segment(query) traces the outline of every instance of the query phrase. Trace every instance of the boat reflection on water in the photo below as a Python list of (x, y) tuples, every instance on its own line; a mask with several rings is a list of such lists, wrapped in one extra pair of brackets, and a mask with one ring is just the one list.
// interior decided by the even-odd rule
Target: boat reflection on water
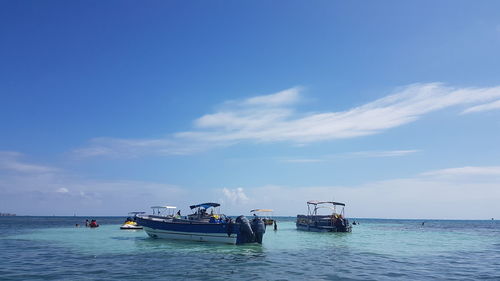
[[(349, 222), (344, 216), (344, 210), (345, 204), (331, 201), (314, 201), (307, 201), (308, 211), (308, 215), (297, 215), (296, 226), (298, 230), (321, 232), (352, 232), (352, 227)], [(328, 209), (332, 214), (324, 215), (319, 215), (319, 209)], [(339, 207), (339, 212), (336, 208)]]
[[(265, 232), (265, 226), (263, 220), (257, 217), (250, 221), (244, 216), (239, 216), (235, 220), (215, 210), (221, 205), (217, 203), (204, 203), (190, 206), (193, 213), (187, 216), (180, 216), (180, 211), (176, 214), (172, 211), (162, 215), (159, 211), (152, 215), (146, 215), (140, 214), (136, 216), (137, 223), (142, 226), (146, 233), (153, 238), (160, 238), (178, 240), (184, 240), (214, 242), (233, 244), (255, 243), (262, 243), (262, 239)], [(175, 210), (175, 207), (169, 206), (165, 206), (165, 210)]]

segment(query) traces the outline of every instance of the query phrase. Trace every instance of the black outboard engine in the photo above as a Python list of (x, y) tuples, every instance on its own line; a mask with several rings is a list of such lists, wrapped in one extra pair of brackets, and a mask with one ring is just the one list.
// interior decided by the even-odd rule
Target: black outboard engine
[(245, 216), (241, 215), (242, 216), (237, 217), (235, 222), (240, 224), (240, 229), (239, 233), (237, 237), (237, 244), (250, 243), (251, 243), (255, 241), (255, 236), (249, 221)]
[(251, 227), (254, 233), (255, 239), (254, 243), (255, 242), (262, 244), (263, 234), (264, 236), (265, 230), (265, 225), (264, 221), (260, 218), (257, 218), (257, 217), (252, 220)]

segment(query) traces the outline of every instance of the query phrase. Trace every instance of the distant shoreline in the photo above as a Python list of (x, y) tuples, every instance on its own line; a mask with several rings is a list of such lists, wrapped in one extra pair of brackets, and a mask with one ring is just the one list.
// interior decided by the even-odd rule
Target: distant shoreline
[[(458, 219), (436, 218), (373, 218), (351, 217), (346, 217), (350, 220), (381, 220), (388, 221), (392, 220), (401, 221), (424, 221), (428, 222), (433, 221), (497, 221), (493, 218), (485, 219)], [(85, 219), (92, 218), (124, 218), (128, 215), (118, 216), (114, 215), (110, 216), (102, 215), (94, 215), (76, 216), (54, 215), (23, 215), (9, 214), (1, 213), (0, 217), (37, 217), (48, 218), (55, 217), (62, 218), (81, 218)], [(272, 216), (278, 219), (280, 218), (285, 219), (295, 219), (297, 216)], [(239, 215), (227, 215), (230, 217), (236, 217)]]

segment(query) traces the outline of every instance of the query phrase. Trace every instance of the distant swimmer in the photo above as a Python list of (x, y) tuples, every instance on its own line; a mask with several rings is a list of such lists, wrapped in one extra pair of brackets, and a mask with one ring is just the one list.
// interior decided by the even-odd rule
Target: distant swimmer
[(277, 231), (277, 224), (275, 219), (274, 224), (274, 231)]
[(421, 222), (423, 223), (420, 225), (424, 226), (425, 222)]

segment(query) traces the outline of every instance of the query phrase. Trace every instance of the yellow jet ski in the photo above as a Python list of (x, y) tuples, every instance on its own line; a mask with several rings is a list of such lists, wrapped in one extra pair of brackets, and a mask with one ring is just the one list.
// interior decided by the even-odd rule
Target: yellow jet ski
[(135, 217), (138, 214), (142, 214), (145, 212), (132, 212), (128, 214), (133, 214), (134, 216), (132, 217), (128, 217), (121, 227), (119, 228), (122, 229), (128, 230), (133, 229), (131, 230), (143, 229), (143, 227), (137, 224), (136, 220), (135, 222)]

